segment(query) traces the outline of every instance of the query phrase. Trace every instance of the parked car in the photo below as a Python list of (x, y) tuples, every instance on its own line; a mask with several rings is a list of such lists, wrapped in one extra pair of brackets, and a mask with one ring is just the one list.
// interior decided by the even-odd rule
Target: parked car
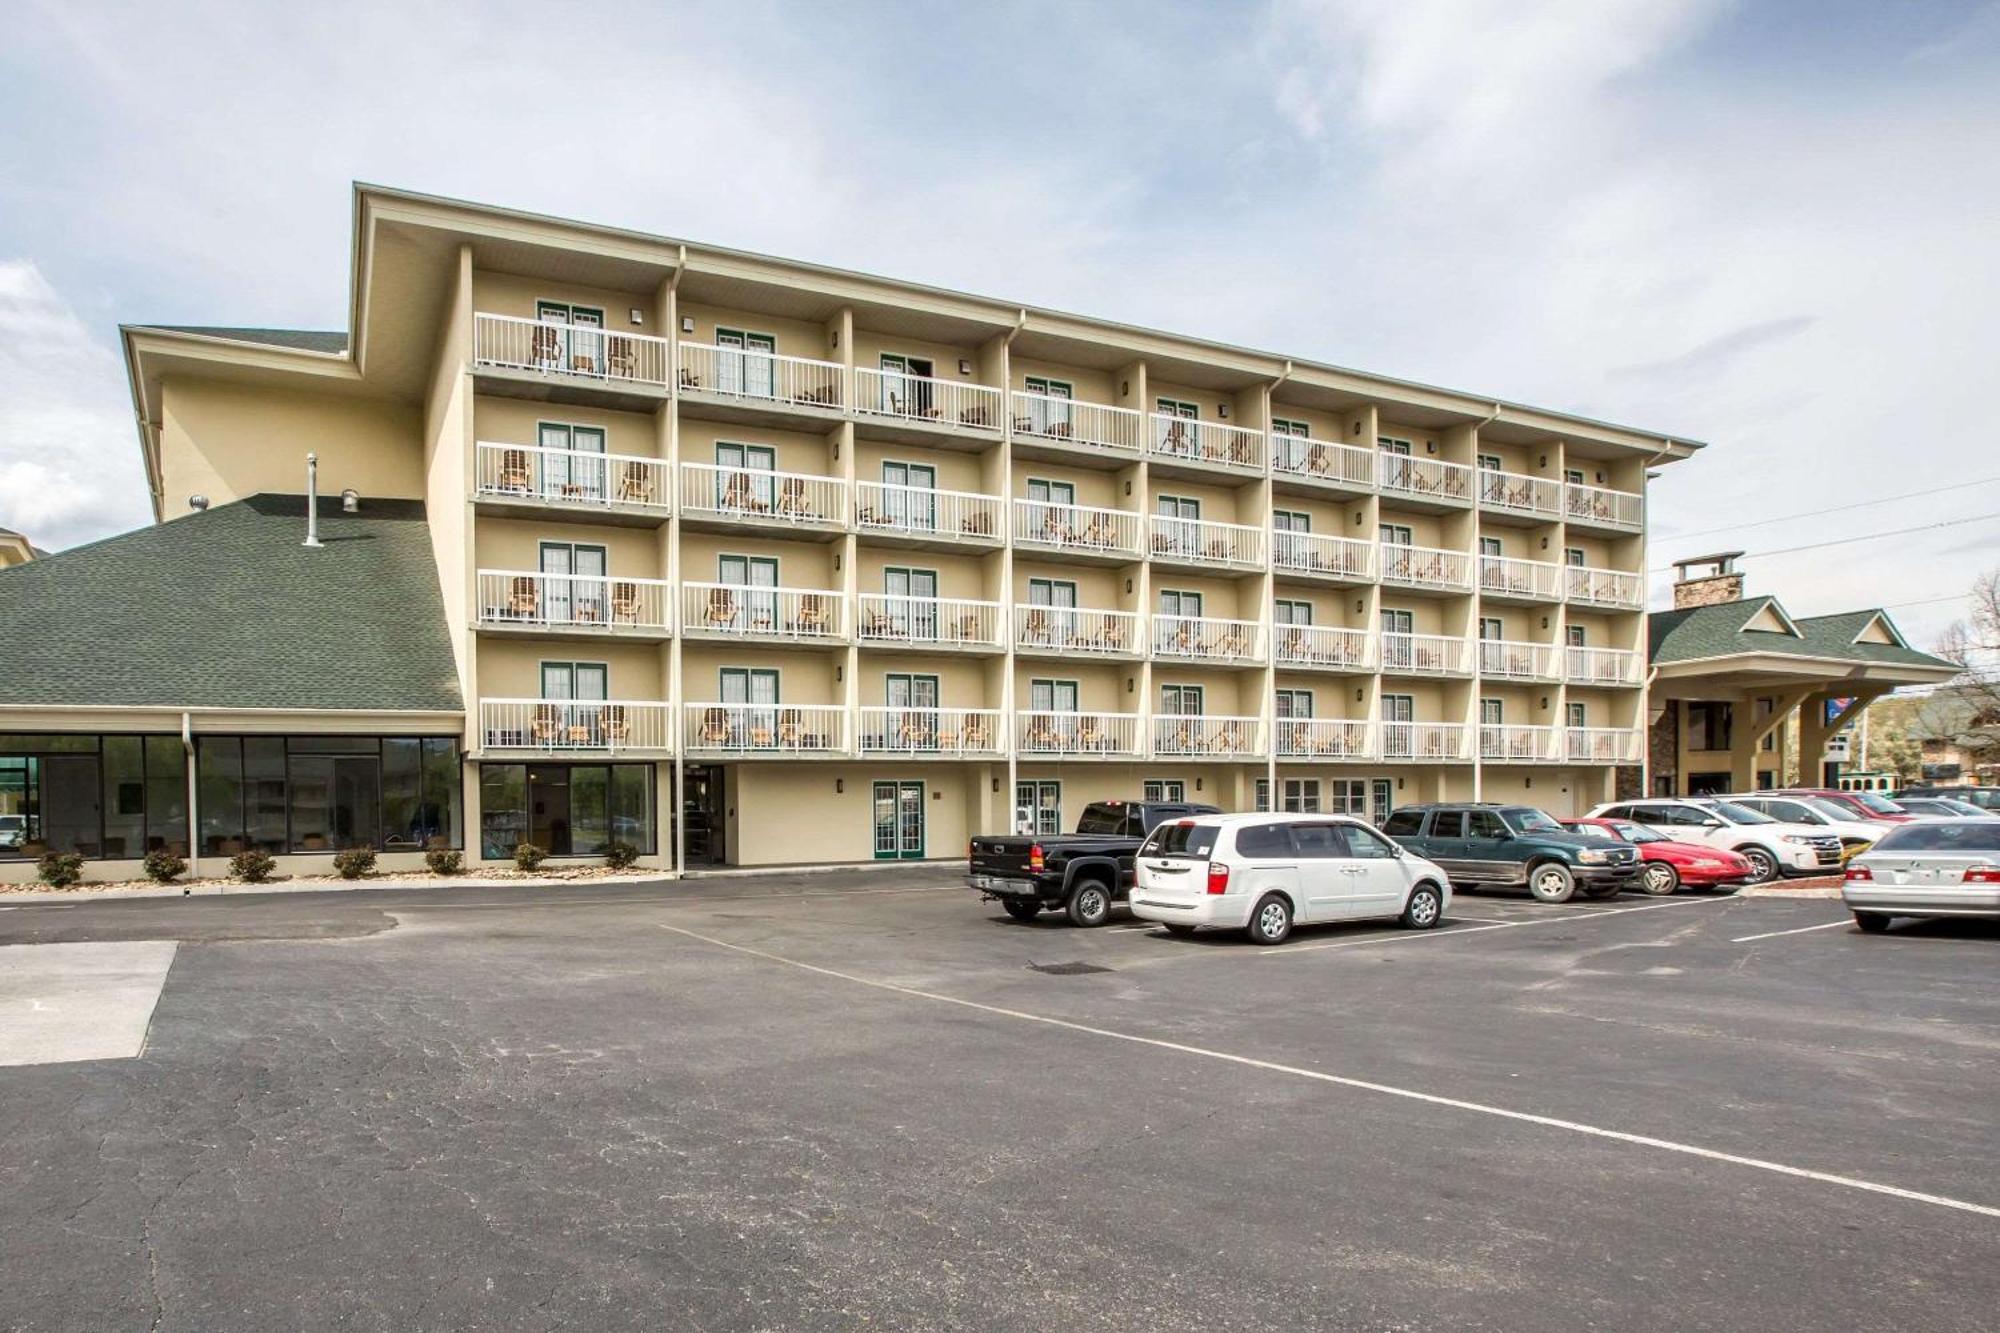
[(1899, 802), (1904, 796), (1939, 797), (1961, 801), (1975, 805), (1989, 813), (2000, 813), (2000, 787), (1966, 786), (1939, 786), (1923, 784), (1900, 789), (1893, 798)]
[(1943, 797), (1898, 797), (1896, 803), (1907, 812), (1920, 815), (1944, 818), (1981, 817), (1990, 813), (1969, 802)]
[(1840, 839), (1845, 857), (1850, 857), (1858, 850), (1870, 845), (1896, 824), (1885, 820), (1855, 819), (1847, 808), (1813, 796), (1756, 792), (1722, 798), (1782, 822), (1817, 827)]
[(1012, 918), (1027, 922), (1045, 910), (1064, 910), (1072, 924), (1090, 927), (1104, 924), (1115, 901), (1125, 900), (1133, 883), (1134, 856), (1147, 835), (1163, 821), (1219, 812), (1214, 805), (1111, 800), (1089, 804), (1082, 812), (1074, 835), (979, 835), (970, 840), (967, 883), (987, 900), (999, 900)]
[(1868, 791), (1851, 791), (1832, 788), (1801, 788), (1779, 789), (1762, 794), (1777, 796), (1808, 796), (1840, 807), (1850, 812), (1852, 818), (1896, 823), (1905, 822), (1915, 817), (1901, 809), (1899, 805), (1881, 793)]
[(1171, 821), (1156, 828), (1139, 851), (1131, 908), (1137, 918), (1163, 923), (1172, 934), (1187, 935), (1202, 927), (1243, 929), (1256, 944), (1275, 945), (1288, 937), (1295, 924), (1391, 917), (1414, 929), (1431, 929), (1441, 922), (1450, 906), (1451, 882), (1444, 869), (1400, 847), (1351, 815), (1258, 814), (1203, 815)]
[(1681, 887), (1732, 889), (1754, 877), (1754, 867), (1747, 858), (1728, 850), (1695, 843), (1675, 841), (1629, 820), (1581, 818), (1562, 821), (1563, 827), (1584, 837), (1601, 837), (1634, 845), (1639, 851), (1641, 863), (1638, 888), (1649, 894), (1667, 896)]
[(1752, 862), (1752, 883), (1761, 883), (1784, 876), (1834, 872), (1841, 865), (1843, 849), (1838, 837), (1817, 826), (1784, 823), (1729, 801), (1712, 798), (1651, 798), (1643, 800), (1607, 803), (1588, 812), (1589, 816), (1631, 820), (1673, 839), (1734, 851)]
[(1895, 917), (2000, 917), (2000, 818), (1989, 816), (1976, 819), (1941, 820), (1908, 824), (1893, 830), (1848, 866), (1842, 890), (1843, 899), (1862, 931), (1884, 932)]
[(26, 839), (26, 817), (22, 815), (0, 815), (0, 848), (7, 848), (11, 849), (20, 847)]
[(1589, 897), (1611, 896), (1627, 887), (1638, 887), (1640, 860), (1637, 848), (1567, 831), (1547, 813), (1531, 807), (1482, 803), (1442, 803), (1397, 808), (1382, 829), (1407, 850), (1443, 866), (1458, 886), (1527, 887), (1534, 899), (1552, 903), (1566, 902), (1579, 888)]

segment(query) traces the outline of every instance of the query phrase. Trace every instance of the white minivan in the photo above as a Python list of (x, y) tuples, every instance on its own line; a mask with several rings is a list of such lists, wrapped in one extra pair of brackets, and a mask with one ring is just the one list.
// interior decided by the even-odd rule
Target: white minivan
[(1200, 815), (1159, 824), (1139, 849), (1129, 905), (1135, 917), (1163, 923), (1172, 934), (1189, 934), (1201, 927), (1242, 929), (1258, 944), (1278, 944), (1288, 937), (1294, 924), (1395, 917), (1413, 929), (1436, 927), (1450, 905), (1450, 882), (1442, 868), (1403, 849), (1357, 818), (1333, 815), (1259, 813)]

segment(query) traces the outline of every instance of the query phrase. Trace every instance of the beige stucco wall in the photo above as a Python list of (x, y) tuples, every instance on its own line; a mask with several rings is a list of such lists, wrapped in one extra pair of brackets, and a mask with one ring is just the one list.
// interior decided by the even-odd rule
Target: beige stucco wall
[(475, 398), (475, 424), (478, 441), (533, 446), (539, 443), (539, 425), (544, 422), (601, 428), (606, 432), (606, 448), (609, 453), (646, 457), (658, 457), (660, 434), (654, 415), (487, 394)]
[(481, 641), (478, 663), (478, 695), (487, 698), (535, 698), (541, 696), (541, 662), (602, 662), (608, 667), (608, 695), (613, 700), (658, 701), (667, 699), (664, 649), (660, 644), (613, 641), (533, 641), (489, 636)]
[(414, 405), (347, 395), (286, 391), (256, 385), (170, 377), (163, 386), (160, 461), (166, 517), (185, 517), (189, 495), (204, 494), (215, 506), (260, 493), (303, 494), (306, 488), (306, 453), (318, 454), (320, 494), (336, 496), (350, 487), (365, 497), (425, 499), (423, 412)]
[(1117, 401), (1117, 377), (1109, 371), (1066, 365), (1060, 363), (1010, 356), (1009, 365), (1012, 386), (1016, 389), (1027, 391), (1026, 379), (1030, 376), (1069, 383), (1072, 387), (1072, 397), (1077, 401), (1111, 405)]
[(872, 784), (877, 781), (922, 781), (925, 785), (926, 858), (962, 861), (968, 839), (975, 832), (997, 830), (978, 827), (989, 783), (984, 780), (985, 766), (891, 762), (875, 763), (740, 764), (733, 767), (726, 815), (731, 825), (729, 841), (739, 864), (762, 865), (833, 861), (866, 861), (873, 857)]
[(1066, 483), (1074, 487), (1076, 505), (1107, 508), (1136, 509), (1135, 497), (1125, 495), (1121, 480), (1116, 474), (1087, 468), (1067, 466), (1041, 458), (1020, 460), (1015, 466), (1011, 495), (1026, 499), (1030, 480), (1039, 480)]
[[(654, 326), (656, 304), (652, 291), (623, 291), (481, 269), (474, 273), (473, 295), (477, 312), (535, 319), (538, 301), (543, 299), (595, 307), (603, 312), (605, 329), (615, 332), (630, 332), (658, 336), (665, 332)], [(642, 311), (642, 323), (634, 325), (629, 315), (634, 306)]]
[(819, 590), (839, 590), (842, 577), (832, 568), (843, 547), (837, 542), (794, 541), (765, 536), (757, 529), (746, 527), (727, 533), (685, 531), (681, 543), (681, 578), (693, 582), (719, 582), (719, 557), (724, 554), (776, 559), (778, 583), (780, 587)]
[(843, 468), (832, 458), (832, 444), (830, 435), (778, 430), (756, 425), (689, 418), (680, 423), (680, 456), (683, 461), (714, 465), (717, 461), (716, 445), (721, 442), (768, 447), (774, 451), (777, 470), (821, 476), (842, 476)]
[(772, 336), (779, 354), (828, 361), (842, 360), (840, 353), (832, 349), (826, 327), (818, 323), (683, 301), (679, 303), (678, 313), (681, 318), (695, 320), (694, 332), (675, 329), (674, 336), (684, 341), (713, 345), (717, 327), (726, 327), (737, 331)]
[(799, 705), (830, 705), (843, 703), (845, 696), (844, 682), (836, 682), (836, 672), (844, 669), (845, 653), (792, 650), (690, 639), (683, 647), (683, 696), (688, 703), (712, 703), (722, 699), (720, 675), (723, 668), (775, 669), (779, 674), (779, 703)]

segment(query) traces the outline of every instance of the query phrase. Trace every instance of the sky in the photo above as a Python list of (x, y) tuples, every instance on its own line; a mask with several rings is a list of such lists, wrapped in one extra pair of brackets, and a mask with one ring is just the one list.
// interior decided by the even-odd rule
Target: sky
[(1931, 643), (1978, 570), (2000, 566), (2000, 462), (1987, 412), (2000, 348), (2000, 2), (1892, 0), (1271, 0), (1267, 3), (709, 4), (265, 4), (7, 0), (0, 84), (0, 522), (55, 550), (150, 520), (116, 329), (121, 322), (343, 328), (348, 298), (352, 181), (361, 180), (817, 261), (1250, 346), (1583, 414), (1710, 444), (1655, 483), (1650, 564), (1660, 605), (1671, 558), (1742, 547), (1753, 591), (1775, 592), (1799, 615), (1888, 604), (1914, 642)]

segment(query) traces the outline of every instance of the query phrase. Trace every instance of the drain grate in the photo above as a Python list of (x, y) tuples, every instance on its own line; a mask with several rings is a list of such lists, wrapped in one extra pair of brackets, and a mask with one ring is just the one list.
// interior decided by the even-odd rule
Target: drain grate
[(1067, 976), (1112, 972), (1114, 969), (1082, 961), (1027, 965), (1031, 970), (1050, 975)]

